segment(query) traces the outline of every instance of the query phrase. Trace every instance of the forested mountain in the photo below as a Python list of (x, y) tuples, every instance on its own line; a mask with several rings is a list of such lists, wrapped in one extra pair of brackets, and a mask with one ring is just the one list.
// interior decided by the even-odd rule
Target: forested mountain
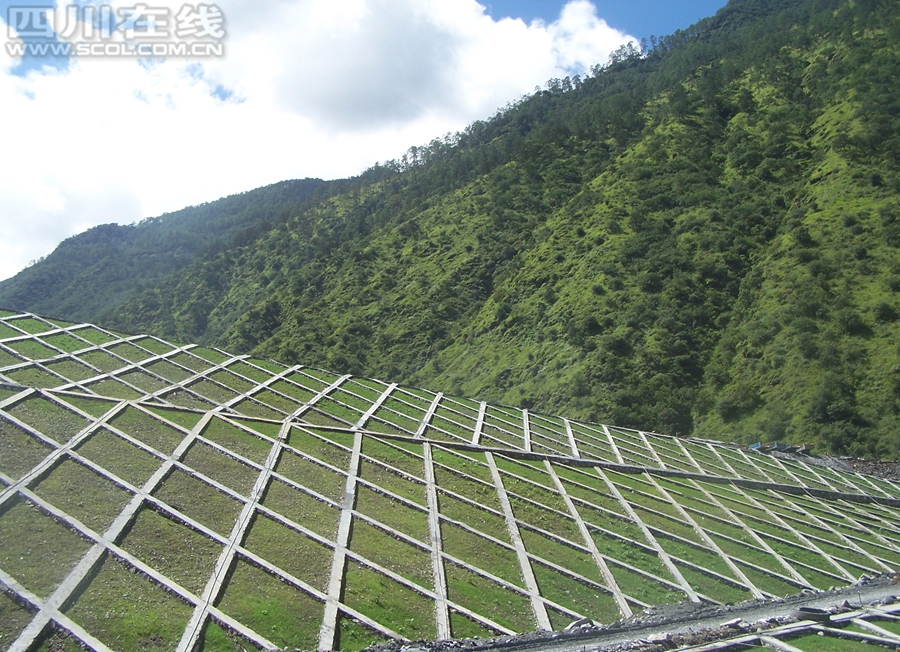
[[(95, 232), (68, 240), (53, 255), (0, 287), (0, 304), (72, 318), (89, 318), (104, 325), (423, 386), (436, 390), (657, 431), (745, 441), (760, 439), (817, 443), (838, 452), (897, 457), (900, 453), (900, 338), (900, 94), (900, 5), (892, 0), (733, 0), (714, 17), (637, 50), (622, 50), (586, 78), (564, 79), (452, 137), (410, 150), (404, 160), (371, 169), (357, 178), (324, 187), (306, 202), (285, 205), (232, 245), (207, 248), (166, 277), (152, 267), (143, 286), (113, 289), (117, 302), (79, 311), (79, 294), (106, 294), (103, 280), (71, 254)], [(24, 289), (50, 286), (61, 268), (74, 280), (56, 298)], [(92, 258), (94, 267), (120, 264), (114, 251)]]
[(155, 281), (188, 265), (196, 259), (212, 255), (221, 250), (245, 245), (270, 228), (273, 220), (281, 219), (330, 185), (316, 178), (282, 182), (129, 225), (109, 224), (98, 226), (62, 242), (52, 255), (14, 277), (0, 283), (0, 304), (12, 306), (27, 306), (30, 311), (69, 315), (73, 319), (87, 320), (103, 315)]

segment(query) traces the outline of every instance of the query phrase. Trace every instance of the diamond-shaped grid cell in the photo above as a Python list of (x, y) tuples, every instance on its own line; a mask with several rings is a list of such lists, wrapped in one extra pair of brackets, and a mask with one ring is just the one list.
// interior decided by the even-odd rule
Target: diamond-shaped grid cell
[(23, 601), (18, 600), (4, 591), (0, 591), (0, 645), (5, 645), (16, 640), (34, 616), (34, 608)]
[(445, 566), (448, 585), (448, 596), (450, 600), (476, 613), (482, 615), (501, 626), (513, 631), (522, 632), (534, 630), (537, 626), (530, 601), (527, 597), (453, 562), (446, 562)]
[(217, 558), (222, 549), (222, 545), (172, 518), (146, 507), (139, 512), (119, 546), (170, 579), (197, 595), (201, 595), (214, 569)]
[(269, 516), (258, 514), (253, 522), (243, 545), (249, 551), (260, 556), (298, 579), (323, 592), (327, 590), (333, 553), (332, 549), (320, 542), (288, 526)]
[(324, 605), (321, 601), (246, 561), (238, 560), (225, 586), (224, 594), (217, 605), (223, 612), (256, 631), (261, 632), (275, 644), (286, 648), (307, 650), (316, 649), (320, 625), (322, 621)]
[(225, 537), (229, 534), (242, 507), (240, 502), (214, 487), (198, 479), (179, 469), (171, 473), (153, 494), (170, 506)]
[(430, 617), (433, 612), (433, 603), (428, 597), (381, 574), (357, 562), (350, 561), (347, 565), (342, 598), (343, 603), (375, 621), (384, 624), (403, 636), (412, 640), (422, 639), (431, 640), (437, 638), (435, 619)]
[(334, 540), (336, 535), (340, 511), (337, 507), (321, 501), (301, 490), (279, 480), (273, 480), (269, 485), (263, 500), (262, 505), (330, 540)]
[(106, 429), (102, 428), (95, 431), (87, 438), (78, 444), (75, 450), (78, 454), (106, 469), (127, 482), (137, 487), (141, 487), (158, 469), (162, 460), (151, 453), (141, 449), (127, 440)]
[(101, 372), (72, 358), (67, 358), (52, 362), (49, 362), (44, 365), (49, 371), (60, 376), (70, 382), (80, 382), (97, 376)]
[(184, 464), (223, 485), (244, 496), (248, 496), (260, 473), (260, 470), (240, 461), (213, 447), (203, 442), (198, 441), (193, 443), (182, 460)]
[[(184, 434), (158, 418), (132, 407), (128, 407), (110, 420), (108, 424), (165, 455), (169, 455), (184, 439)], [(173, 415), (175, 411), (168, 411), (163, 414)], [(191, 412), (186, 414), (194, 416)]]
[(7, 502), (0, 511), (0, 567), (26, 588), (41, 597), (47, 597), (60, 584), (91, 545), (70, 530), (67, 526), (41, 511), (36, 505), (20, 496)]
[(41, 396), (35, 396), (19, 402), (6, 409), (8, 413), (50, 438), (62, 443), (67, 442), (90, 424), (90, 421), (71, 410), (67, 409), (56, 402)]
[(189, 606), (128, 565), (113, 558), (107, 557), (88, 585), (73, 603), (65, 609), (66, 614), (90, 633), (113, 649), (130, 650), (169, 651), (175, 648), (188, 621), (191, 611)]
[(103, 533), (118, 515), (133, 495), (93, 470), (69, 458), (65, 458), (31, 486), (36, 494), (61, 510), (98, 532)]
[(276, 468), (276, 472), (293, 481), (337, 502), (343, 498), (346, 482), (346, 476), (300, 454), (287, 450), (282, 453)]
[(31, 470), (52, 451), (51, 447), (23, 429), (0, 416), (0, 471), (13, 479), (17, 479)]

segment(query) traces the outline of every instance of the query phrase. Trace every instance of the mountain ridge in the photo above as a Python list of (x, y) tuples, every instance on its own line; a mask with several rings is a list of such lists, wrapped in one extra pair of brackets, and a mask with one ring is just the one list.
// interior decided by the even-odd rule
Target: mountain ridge
[[(639, 51), (625, 48), (584, 79), (551, 80), (544, 90), (449, 138), (411, 149), (406, 157), (329, 188), (242, 243), (204, 255), (108, 308), (102, 319), (112, 327), (386, 378), (465, 395), (645, 429), (749, 442), (758, 439), (816, 443), (833, 451), (884, 457), (900, 456), (896, 275), (900, 267), (896, 161), (900, 160), (896, 101), (889, 85), (900, 70), (898, 10), (887, 2), (732, 1), (715, 16)], [(0, 283), (0, 303), (29, 309), (8, 299), (17, 282)]]

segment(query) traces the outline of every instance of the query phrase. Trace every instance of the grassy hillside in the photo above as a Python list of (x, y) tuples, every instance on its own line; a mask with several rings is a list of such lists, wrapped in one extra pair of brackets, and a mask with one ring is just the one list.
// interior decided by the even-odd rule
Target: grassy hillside
[(900, 253), (899, 109), (892, 82), (900, 76), (900, 10), (894, 2), (821, 0), (735, 0), (712, 18), (637, 51), (622, 50), (586, 79), (551, 80), (545, 90), (454, 136), (410, 151), (403, 161), (374, 169), (293, 211), (253, 240), (206, 254), (133, 296), (106, 316), (115, 327), (417, 384), (458, 394), (675, 434), (747, 441), (780, 439), (810, 442), (842, 452), (895, 457), (900, 455), (897, 330)]

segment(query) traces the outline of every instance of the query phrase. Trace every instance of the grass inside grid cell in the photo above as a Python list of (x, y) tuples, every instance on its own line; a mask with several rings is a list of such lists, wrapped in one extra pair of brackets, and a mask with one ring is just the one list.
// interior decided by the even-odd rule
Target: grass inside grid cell
[(33, 608), (25, 606), (25, 603), (21, 604), (16, 600), (4, 591), (0, 591), (0, 645), (15, 641), (32, 619), (34, 615)]
[(354, 392), (345, 390), (347, 383), (330, 393), (329, 397), (363, 413), (372, 407), (373, 402), (367, 399), (357, 395)]
[(5, 372), (3, 374), (19, 385), (48, 389), (59, 387), (67, 383), (66, 381), (33, 365), (28, 367)]
[(480, 508), (446, 494), (438, 490), (438, 499), (440, 512), (443, 516), (464, 523), (469, 526), (503, 541), (508, 541), (509, 535), (505, 520), (501, 515)]
[[(363, 437), (362, 453), (367, 456), (390, 465), (420, 479), (424, 479), (424, 460), (419, 456), (407, 452), (398, 448), (399, 442), (386, 442), (370, 437)], [(416, 447), (421, 450), (420, 446)]]
[(308, 409), (302, 413), (299, 420), (313, 426), (344, 428), (349, 428), (347, 424), (331, 416), (325, 414), (314, 409)]
[[(90, 547), (90, 543), (74, 533), (65, 525), (39, 510), (37, 506), (19, 496), (7, 502), (0, 511), (0, 566), (26, 588), (40, 597), (48, 597), (64, 579)], [(0, 620), (0, 631), (4, 626)]]
[(225, 403), (237, 397), (236, 393), (225, 386), (204, 378), (189, 384), (186, 388), (195, 393), (217, 404)]
[[(542, 558), (547, 561), (554, 563), (574, 573), (599, 584), (605, 584), (601, 573), (592, 555), (586, 550), (569, 546), (528, 528), (520, 527), (520, 535), (528, 553)], [(579, 540), (577, 544), (582, 544), (584, 540)]]
[(427, 513), (416, 509), (360, 484), (357, 488), (357, 499), (356, 510), (363, 514), (420, 541), (426, 542), (430, 541), (428, 518)]
[(201, 373), (212, 368), (211, 364), (201, 358), (196, 356), (189, 352), (182, 351), (167, 359), (172, 362), (196, 373)]
[(0, 322), (0, 340), (5, 339), (22, 336), (24, 333), (13, 328), (6, 324), (7, 323)]
[(784, 580), (771, 574), (763, 572), (760, 568), (777, 568), (773, 566), (763, 567), (742, 563), (738, 561), (736, 564), (752, 583), (759, 589), (778, 597), (786, 597), (797, 593), (802, 590), (802, 587)]
[(537, 627), (529, 598), (506, 588), (465, 568), (446, 561), (445, 568), (448, 586), (448, 595), (449, 599), (474, 612), (484, 616), (494, 622), (515, 632), (525, 632), (532, 631)]
[[(686, 594), (674, 587), (610, 561), (608, 566), (621, 592), (630, 598), (649, 605), (676, 604), (687, 600)], [(674, 580), (666, 569), (654, 574), (664, 579), (674, 582)]]
[[(388, 434), (400, 434), (408, 436), (416, 433), (420, 425), (420, 421), (408, 417), (391, 411), (383, 406), (373, 414), (374, 418), (369, 420), (365, 425), (367, 429)], [(378, 423), (376, 419), (386, 422), (385, 424)], [(387, 429), (383, 429), (386, 424)]]
[(61, 443), (65, 443), (90, 425), (90, 421), (81, 416), (42, 396), (35, 396), (21, 401), (10, 407), (6, 408), (6, 412), (32, 427), (39, 432)]
[(146, 507), (140, 511), (119, 546), (151, 567), (196, 595), (200, 597), (215, 568), (217, 558), (222, 550), (222, 545), (182, 524)]
[(247, 363), (260, 368), (273, 374), (280, 374), (289, 367), (277, 361), (250, 357), (247, 359)]
[(319, 433), (317, 437), (306, 430), (308, 429), (292, 428), (288, 436), (287, 444), (295, 448), (309, 454), (341, 470), (349, 470), (351, 451), (341, 447), (353, 448), (353, 435), (348, 436), (343, 433)]
[(256, 554), (300, 580), (321, 591), (326, 592), (330, 576), (333, 554), (332, 549), (299, 532), (263, 514), (256, 514), (243, 546), (248, 550)]
[(527, 481), (512, 477), (505, 473), (501, 472), (502, 481), (507, 493), (532, 500), (545, 506), (563, 513), (568, 513), (568, 509), (565, 502), (560, 494), (554, 488), (541, 485), (537, 485)]
[[(486, 483), (493, 485), (492, 475), (483, 453), (453, 451), (436, 446), (432, 450), (432, 455), (435, 465), (441, 464), (460, 472), (481, 480)], [(445, 486), (441, 482), (439, 486)], [(445, 485), (452, 489), (451, 485)]]
[(581, 502), (576, 502), (576, 508), (583, 520), (590, 525), (595, 527), (589, 529), (601, 528), (628, 538), (633, 541), (645, 542), (644, 534), (638, 525), (628, 517), (609, 513), (594, 508)]
[(274, 375), (264, 369), (260, 368), (255, 365), (249, 364), (245, 361), (239, 360), (231, 363), (226, 367), (228, 371), (239, 375), (256, 383), (262, 383), (270, 379)]
[[(539, 563), (533, 563), (532, 567), (541, 595), (561, 606), (588, 617), (600, 623), (608, 624), (622, 618), (613, 596), (595, 587), (566, 576), (551, 568)], [(569, 615), (562, 623), (564, 627), (573, 620)]]
[(342, 652), (355, 652), (386, 640), (386, 636), (370, 628), (357, 619), (345, 614), (341, 614), (338, 619), (335, 644), (333, 649)]
[(496, 454), (494, 458), (497, 468), (506, 474), (513, 474), (535, 482), (541, 485), (545, 488), (555, 492), (555, 485), (545, 466), (542, 462), (531, 460), (519, 460), (508, 458), (502, 455)]
[(30, 317), (21, 318), (8, 321), (17, 328), (30, 334), (38, 334), (55, 329), (53, 325), (45, 323), (44, 321)]
[(143, 393), (128, 386), (116, 379), (111, 378), (107, 378), (102, 380), (82, 385), (87, 389), (101, 396), (126, 400), (134, 400), (142, 397)]
[(668, 579), (669, 575), (656, 552), (649, 547), (608, 535), (595, 532), (591, 534), (599, 553), (604, 557), (619, 561), (643, 571)]
[(325, 383), (326, 386), (330, 385), (336, 382), (340, 377), (339, 375), (332, 372), (327, 371), (310, 367), (304, 367), (302, 370), (303, 373), (315, 378)]
[(145, 366), (145, 369), (165, 379), (171, 383), (179, 383), (191, 377), (192, 373), (174, 364), (168, 360), (159, 360)]
[(793, 647), (804, 652), (866, 652), (872, 649), (872, 645), (859, 641), (855, 641), (827, 635), (821, 636), (817, 634), (806, 634), (802, 636), (781, 639)]
[(0, 417), (0, 471), (15, 480), (22, 476), (33, 468), (51, 452), (52, 448), (16, 425)]
[(388, 626), (399, 634), (411, 640), (425, 639), (434, 640), (437, 636), (433, 601), (426, 596), (354, 561), (348, 561), (343, 589), (342, 602), (375, 621)]
[(302, 407), (304, 404), (287, 397), (281, 395), (269, 389), (265, 389), (253, 395), (254, 400), (261, 402), (286, 414), (292, 414)]
[(133, 370), (124, 373), (117, 376), (117, 378), (137, 388), (143, 392), (149, 394), (157, 392), (164, 389), (170, 384), (150, 374), (140, 370)]
[(330, 383), (326, 383), (306, 373), (305, 367), (303, 370), (293, 372), (284, 378), (311, 392), (316, 395), (329, 386)]
[(577, 542), (581, 540), (580, 532), (574, 519), (549, 510), (539, 506), (511, 496), (510, 502), (515, 519), (527, 523), (533, 527), (555, 534), (570, 541)]
[(86, 340), (92, 344), (97, 346), (112, 342), (118, 339), (93, 326), (88, 326), (84, 328), (73, 329), (71, 332), (81, 338)]
[(59, 360), (61, 361), (47, 363), (45, 367), (52, 372), (61, 376), (67, 380), (73, 382), (79, 382), (99, 375), (99, 372), (73, 359)]
[(282, 452), (276, 467), (276, 472), (316, 492), (337, 502), (342, 500), (346, 485), (346, 477), (290, 451), (286, 450)]
[(276, 479), (270, 482), (262, 503), (266, 507), (330, 540), (335, 539), (340, 515), (340, 510), (311, 496), (306, 493)]
[(144, 337), (140, 339), (132, 341), (133, 344), (147, 350), (156, 355), (163, 355), (174, 350), (175, 347), (167, 342), (150, 337)]
[(190, 606), (167, 592), (161, 587), (117, 560), (107, 557), (99, 570), (72, 606), (64, 609), (66, 614), (90, 633), (113, 649), (157, 651), (173, 650), (177, 645), (192, 611)]
[(99, 533), (103, 533), (112, 523), (131, 498), (132, 494), (90, 469), (70, 459), (65, 459), (31, 487), (40, 496), (56, 507), (72, 516)]
[(233, 390), (238, 393), (245, 394), (257, 385), (225, 369), (220, 369), (206, 376), (211, 380), (221, 384)]
[(269, 386), (272, 390), (276, 391), (300, 403), (308, 403), (316, 394), (285, 379), (281, 379)]
[(632, 508), (638, 517), (647, 527), (655, 528), (664, 532), (673, 534), (702, 545), (702, 540), (693, 527), (682, 521), (647, 510), (633, 504)]
[(263, 633), (267, 639), (279, 646), (290, 649), (312, 650), (317, 648), (318, 635), (324, 612), (324, 604), (301, 590), (285, 583), (261, 569), (243, 560), (237, 560), (225, 587), (224, 593), (217, 606), (224, 612), (250, 628)]
[(147, 452), (142, 450), (126, 440), (105, 429), (99, 429), (78, 445), (76, 452), (91, 461), (106, 469), (122, 479), (137, 487), (142, 487), (162, 464), (162, 460)]
[(107, 347), (108, 351), (125, 359), (132, 363), (139, 363), (153, 356), (150, 352), (142, 349), (130, 342), (123, 342)]
[(250, 398), (244, 398), (232, 406), (231, 409), (245, 416), (262, 419), (275, 420), (283, 420), (287, 415), (267, 405)]
[(51, 346), (61, 350), (67, 353), (72, 353), (90, 347), (90, 343), (73, 336), (67, 333), (58, 333), (40, 338), (42, 341)]
[(0, 349), (0, 368), (3, 368), (19, 364), (20, 364), (25, 361), (13, 355), (2, 349)]
[(354, 552), (411, 581), (430, 590), (434, 589), (434, 576), (430, 551), (412, 545), (367, 523), (357, 517), (353, 523), (349, 549)]
[(262, 420), (243, 417), (230, 417), (230, 421), (241, 425), (248, 429), (260, 434), (270, 439), (277, 439), (281, 433), (282, 424), (280, 421)]
[(460, 425), (456, 420), (452, 420), (437, 413), (430, 422), (430, 426), (441, 429), (452, 435), (456, 435), (466, 442), (471, 441), (473, 434), (474, 422), (469, 422), (468, 428), (464, 425)]
[(241, 503), (215, 488), (179, 469), (175, 469), (153, 493), (155, 497), (194, 520), (223, 536), (229, 535), (242, 507)]
[[(221, 418), (213, 417), (202, 431), (202, 436), (246, 458), (259, 464), (263, 464), (271, 451), (274, 442), (264, 440), (249, 433)], [(277, 436), (281, 424), (276, 426), (274, 435)]]
[(385, 385), (372, 385), (359, 382), (359, 379), (353, 378), (342, 384), (340, 389), (345, 392), (350, 392), (363, 399), (370, 405), (377, 401), (388, 387)]
[(55, 394), (56, 398), (81, 411), (95, 418), (100, 418), (120, 403), (111, 399), (105, 399), (84, 394), (71, 393), (61, 394)]
[(485, 638), (493, 636), (499, 633), (499, 631), (491, 629), (471, 619), (457, 611), (451, 609), (449, 615), (451, 634), (452, 637), (457, 639), (464, 638)]
[(191, 410), (196, 410), (205, 411), (214, 407), (213, 403), (197, 395), (182, 389), (177, 389), (159, 396), (162, 400), (174, 406)]
[(211, 619), (208, 619), (196, 648), (196, 652), (247, 652), (251, 650), (262, 650), (264, 649), (217, 623)]
[(200, 357), (216, 365), (222, 364), (228, 360), (229, 356), (218, 351), (204, 347), (197, 346), (190, 349), (190, 350), (193, 355)]
[(730, 583), (689, 567), (684, 564), (675, 564), (685, 579), (695, 591), (706, 596), (715, 601), (722, 603), (736, 603), (752, 599), (753, 595), (749, 589), (741, 588)]
[[(185, 434), (160, 420), (133, 407), (129, 406), (110, 420), (109, 424), (160, 452), (166, 455), (170, 454), (183, 441)], [(191, 421), (196, 422), (198, 414), (171, 410), (151, 410), (176, 423), (188, 427)]]
[(105, 373), (110, 373), (126, 366), (127, 362), (119, 359), (105, 351), (101, 350), (94, 350), (79, 355), (78, 358), (84, 362), (93, 366)]
[(522, 437), (513, 435), (492, 425), (485, 423), (481, 432), (485, 438), (492, 438), (500, 442), (500, 447), (507, 448), (511, 447), (517, 449), (524, 449), (524, 438)]
[(244, 496), (248, 497), (261, 471), (243, 463), (202, 442), (194, 442), (182, 460), (185, 465), (193, 469)]
[(6, 387), (0, 386), (0, 403), (8, 398), (16, 395), (21, 393), (22, 389), (14, 389)]
[(448, 554), (518, 586), (524, 586), (521, 570), (516, 552), (511, 548), (504, 547), (457, 526), (449, 523), (442, 523), (441, 528), (443, 551)]

